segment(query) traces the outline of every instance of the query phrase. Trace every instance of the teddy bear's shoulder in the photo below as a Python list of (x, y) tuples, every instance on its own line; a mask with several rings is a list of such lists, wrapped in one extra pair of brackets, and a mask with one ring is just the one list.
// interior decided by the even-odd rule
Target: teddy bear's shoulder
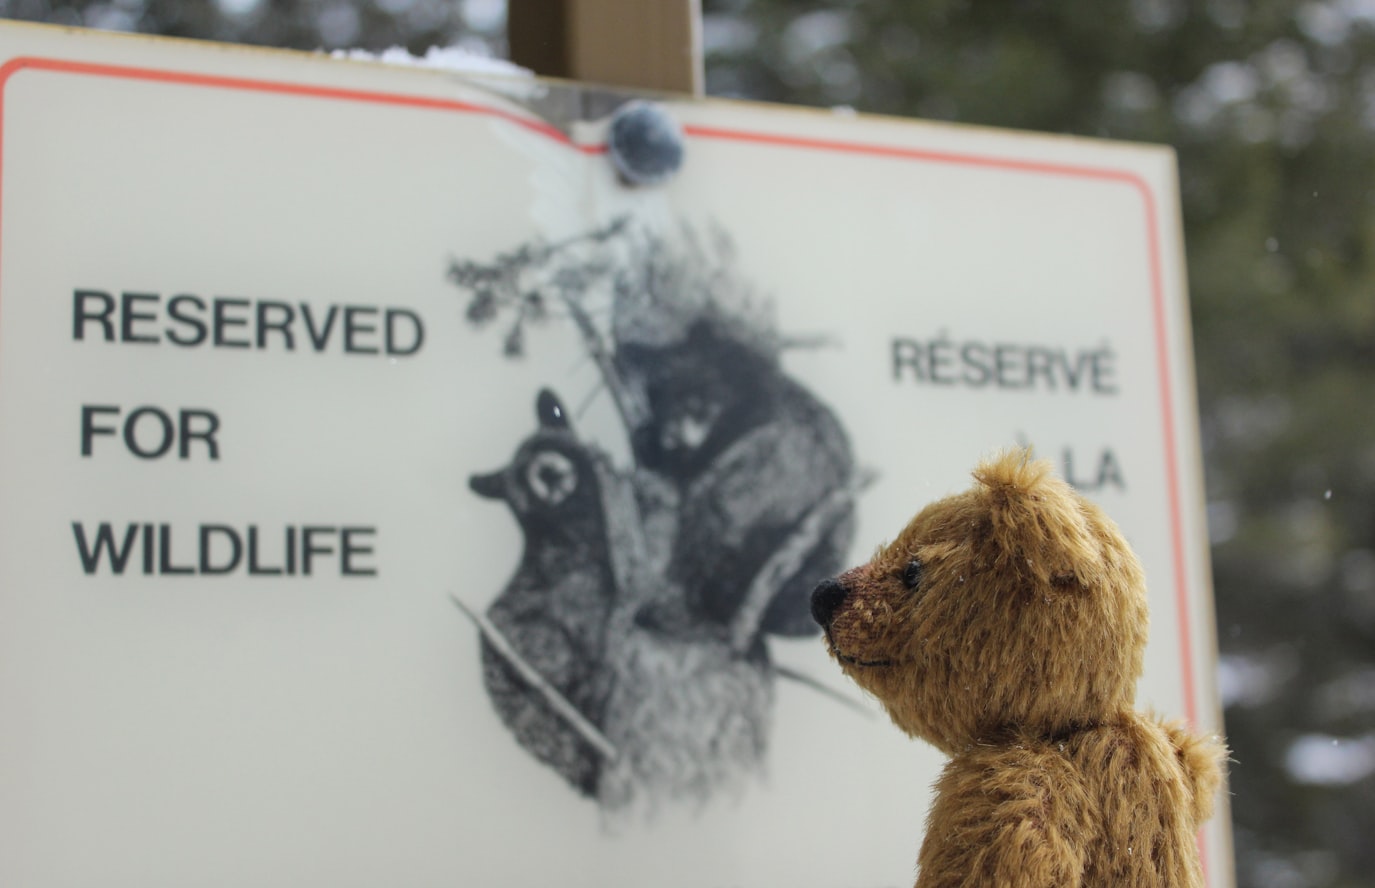
[(982, 883), (1024, 886), (1131, 885), (1141, 888), (1196, 888), (1202, 879), (1192, 842), (1200, 823), (1209, 815), (1226, 751), (1217, 739), (1195, 735), (1180, 724), (1165, 724), (1131, 710), (1116, 717), (1057, 737), (1009, 736), (1004, 742), (972, 745), (950, 759), (938, 782), (921, 854), (919, 887), (966, 884), (969, 874), (978, 874)]
[(920, 855), (918, 888), (975, 884), (1033, 886), (1080, 885), (1088, 863), (1089, 843), (1081, 840), (1091, 834), (1099, 819), (1098, 800), (1085, 776), (1056, 745), (1030, 739), (1003, 744), (974, 746), (949, 760), (937, 784)]

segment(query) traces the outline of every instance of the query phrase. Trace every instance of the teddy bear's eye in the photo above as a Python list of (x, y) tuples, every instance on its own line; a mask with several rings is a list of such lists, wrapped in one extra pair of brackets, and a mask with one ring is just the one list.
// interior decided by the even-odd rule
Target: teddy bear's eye
[(912, 559), (904, 569), (902, 577), (904, 583), (908, 589), (914, 589), (921, 583), (923, 568), (921, 562), (916, 559)]

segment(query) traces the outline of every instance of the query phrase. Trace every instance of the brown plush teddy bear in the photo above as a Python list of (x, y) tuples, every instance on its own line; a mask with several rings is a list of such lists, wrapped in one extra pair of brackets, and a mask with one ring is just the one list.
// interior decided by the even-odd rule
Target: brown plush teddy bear
[(979, 466), (974, 488), (926, 507), (866, 564), (824, 582), (812, 594), (812, 615), (822, 625), (830, 652), (850, 677), (878, 698), (900, 729), (934, 744), (951, 757), (938, 782), (919, 859), (918, 888), (945, 886), (1197, 888), (1203, 883), (1195, 834), (1210, 814), (1225, 752), (1221, 744), (1134, 711), (1135, 683), (1141, 673), (1148, 619), (1142, 568), (1114, 523), (1041, 463), (1015, 451)]

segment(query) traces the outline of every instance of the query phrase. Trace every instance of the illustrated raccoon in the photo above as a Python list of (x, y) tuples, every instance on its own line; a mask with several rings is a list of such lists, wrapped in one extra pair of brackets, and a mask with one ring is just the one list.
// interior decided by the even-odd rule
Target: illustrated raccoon
[[(720, 626), (730, 622), (760, 569), (817, 506), (853, 483), (854, 467), (849, 441), (835, 415), (808, 391), (784, 373), (776, 355), (738, 335), (724, 319), (707, 315), (693, 323), (680, 340), (666, 344), (620, 343), (615, 351), (615, 368), (627, 386), (639, 392), (649, 407), (649, 419), (631, 431), (632, 450), (640, 466), (669, 480), (679, 492), (678, 531), (668, 566), (669, 580), (681, 585), (691, 612)], [(782, 580), (762, 619), (760, 631), (783, 636), (807, 636), (817, 631), (809, 615), (809, 596), (816, 579), (840, 570), (853, 533), (853, 512), (847, 508), (830, 524), (796, 570)]]

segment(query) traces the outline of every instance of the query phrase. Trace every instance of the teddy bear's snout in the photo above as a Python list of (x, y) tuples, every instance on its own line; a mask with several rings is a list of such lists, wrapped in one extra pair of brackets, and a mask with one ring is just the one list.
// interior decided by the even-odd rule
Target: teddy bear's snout
[(836, 611), (848, 596), (849, 591), (837, 578), (830, 578), (821, 582), (814, 590), (811, 597), (811, 613), (814, 620), (825, 629), (829, 628)]

